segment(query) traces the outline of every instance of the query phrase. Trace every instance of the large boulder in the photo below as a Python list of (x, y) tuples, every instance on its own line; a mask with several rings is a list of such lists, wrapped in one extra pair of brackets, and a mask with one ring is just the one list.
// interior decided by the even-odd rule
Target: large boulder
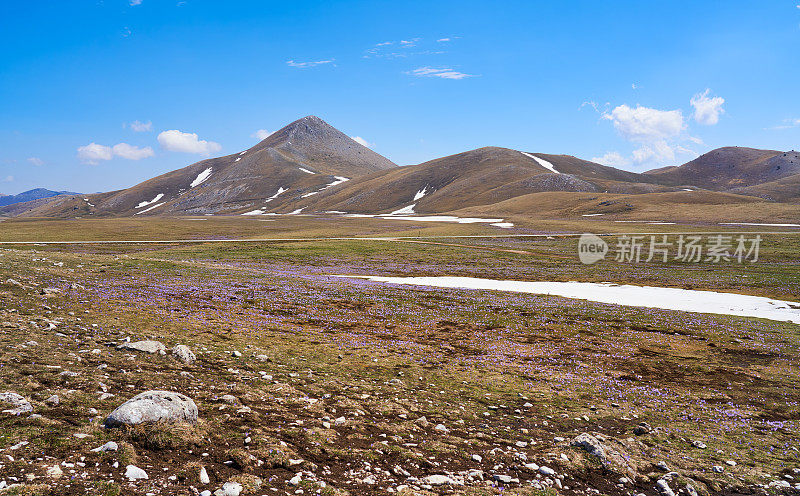
[(166, 348), (164, 344), (158, 341), (150, 340), (141, 341), (130, 343), (124, 343), (119, 346), (119, 349), (130, 350), (144, 352), (153, 354), (158, 353), (162, 355), (166, 353)]
[(179, 360), (186, 364), (192, 364), (196, 359), (195, 355), (188, 346), (184, 345), (176, 345), (172, 350), (172, 354)]
[(121, 405), (110, 414), (105, 421), (105, 427), (120, 427), (126, 425), (134, 425), (144, 423), (164, 422), (169, 423), (183, 422), (188, 423), (196, 423), (198, 419), (198, 408), (192, 399), (179, 393), (164, 391), (147, 391), (132, 398)]
[(0, 393), (0, 403), (4, 403), (12, 405), (12, 409), (1, 410), (4, 413), (8, 413), (14, 415), (19, 415), (31, 412), (33, 408), (30, 402), (22, 396), (13, 392), (7, 392), (3, 393)]

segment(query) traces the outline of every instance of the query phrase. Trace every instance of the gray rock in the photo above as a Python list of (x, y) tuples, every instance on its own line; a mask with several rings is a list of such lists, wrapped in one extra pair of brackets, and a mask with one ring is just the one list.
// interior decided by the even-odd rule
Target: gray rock
[(648, 434), (652, 432), (653, 428), (646, 422), (640, 422), (633, 430), (634, 434), (639, 436)]
[(243, 490), (243, 486), (236, 482), (227, 482), (223, 484), (222, 491), (222, 496), (239, 496)]
[(149, 479), (148, 474), (142, 469), (133, 465), (127, 465), (126, 470), (125, 477), (132, 481), (142, 479)]
[(198, 418), (198, 409), (194, 401), (182, 394), (165, 391), (147, 391), (132, 398), (121, 405), (109, 415), (105, 421), (105, 427), (119, 427), (125, 425), (134, 425), (143, 423), (162, 422), (174, 423), (179, 422), (196, 423)]
[(421, 481), (422, 483), (434, 486), (451, 485), (455, 484), (455, 481), (449, 477), (445, 475), (436, 474), (424, 477)]
[(520, 480), (507, 475), (498, 474), (494, 474), (492, 478), (496, 481), (505, 484), (516, 483), (520, 482), (518, 481)]
[(188, 346), (184, 345), (177, 345), (172, 349), (172, 353), (174, 357), (186, 364), (192, 364), (196, 359), (195, 355)]
[(110, 441), (97, 448), (91, 450), (91, 451), (96, 452), (103, 452), (118, 451), (118, 445), (115, 441)]
[(598, 458), (602, 461), (606, 461), (606, 452), (602, 443), (596, 438), (590, 434), (586, 433), (582, 433), (572, 441), (571, 445), (584, 449), (589, 454)]
[(656, 489), (664, 496), (675, 496), (674, 491), (670, 487), (667, 481), (663, 479), (659, 479), (656, 484)]
[(714, 465), (711, 470), (715, 473), (722, 473), (724, 472), (724, 468), (723, 467), (718, 465)]
[(206, 485), (210, 483), (210, 479), (208, 475), (207, 471), (205, 467), (201, 467), (201, 468), (199, 472), (199, 482), (204, 485)]
[(52, 395), (45, 400), (45, 403), (51, 406), (57, 406), (60, 402), (59, 396), (57, 395)]
[(556, 471), (546, 466), (540, 466), (538, 470), (540, 474), (547, 476), (552, 476), (556, 475)]
[(150, 340), (141, 341), (130, 343), (124, 343), (118, 346), (119, 349), (130, 350), (144, 352), (153, 354), (157, 353), (162, 354), (166, 354), (166, 348), (164, 344), (158, 341)]
[(0, 393), (0, 403), (6, 403), (12, 405), (13, 408), (4, 410), (1, 412), (15, 415), (20, 415), (26, 413), (32, 412), (33, 410), (31, 403), (22, 396), (13, 392), (7, 392), (3, 393)]

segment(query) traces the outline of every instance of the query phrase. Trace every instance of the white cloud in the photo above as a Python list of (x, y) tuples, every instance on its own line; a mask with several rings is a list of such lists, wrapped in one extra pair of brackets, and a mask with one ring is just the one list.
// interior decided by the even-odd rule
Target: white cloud
[(129, 5), (132, 6), (137, 6), (141, 4), (143, 0), (130, 0)]
[(647, 142), (669, 139), (677, 137), (685, 127), (682, 112), (678, 110), (664, 111), (641, 106), (632, 108), (624, 104), (615, 108), (609, 113), (604, 113), (603, 118), (612, 121), (614, 126), (621, 135), (630, 141)]
[(95, 165), (101, 161), (106, 161), (111, 160), (114, 156), (129, 160), (139, 160), (153, 156), (155, 151), (150, 147), (139, 147), (125, 143), (120, 143), (110, 147), (92, 142), (88, 145), (79, 147), (77, 155), (82, 162)]
[(418, 77), (434, 77), (446, 79), (453, 79), (458, 80), (469, 77), (474, 77), (474, 75), (464, 73), (456, 71), (450, 68), (435, 68), (425, 66), (427, 67), (421, 67), (406, 73)]
[(328, 60), (313, 61), (303, 62), (297, 62), (293, 60), (290, 60), (286, 62), (288, 66), (298, 68), (305, 68), (314, 67), (320, 65), (333, 63), (336, 59), (332, 59)]
[(371, 148), (375, 145), (371, 143), (359, 136), (351, 136), (351, 140), (352, 139), (363, 146), (369, 148)]
[(793, 128), (800, 127), (800, 118), (792, 118), (788, 119), (784, 119), (781, 125), (774, 126), (767, 129), (776, 130), (780, 130)]
[(31, 157), (26, 160), (31, 164), (35, 166), (40, 166), (44, 164), (43, 160), (37, 157)]
[(622, 167), (626, 166), (630, 164), (630, 160), (624, 157), (619, 153), (615, 151), (607, 152), (602, 156), (600, 157), (595, 157), (591, 159), (591, 161), (604, 165), (612, 167)]
[(13, 175), (9, 175), (4, 178), (4, 182), (12, 182), (14, 181), (14, 177)]
[(689, 101), (695, 110), (694, 115), (694, 119), (699, 123), (705, 125), (714, 125), (718, 123), (720, 114), (724, 113), (722, 106), (725, 101), (723, 97), (709, 97), (711, 89), (707, 89), (702, 93), (697, 94)]
[(96, 164), (101, 160), (105, 161), (113, 159), (113, 152), (111, 147), (97, 144), (93, 142), (87, 145), (79, 147), (77, 151), (77, 156), (82, 162), (90, 164)]
[(154, 156), (154, 150), (150, 147), (145, 147), (141, 148), (125, 143), (120, 143), (112, 146), (112, 151), (115, 156), (130, 160), (139, 160)]
[(260, 129), (251, 134), (251, 137), (257, 138), (260, 141), (265, 139), (272, 134), (273, 134), (273, 132), (265, 130), (266, 129)]
[(196, 133), (185, 133), (178, 130), (170, 130), (161, 132), (158, 136), (157, 139), (161, 147), (166, 150), (179, 152), (209, 155), (222, 149), (221, 145), (212, 141), (200, 140)]
[(152, 131), (152, 121), (143, 122), (136, 120), (129, 124), (130, 129), (136, 132), (147, 132)]
[(604, 156), (592, 159), (606, 165), (623, 166), (632, 163), (639, 165), (644, 164), (664, 164), (675, 160), (676, 154), (694, 154), (694, 152), (680, 145), (680, 141), (687, 139), (697, 142), (696, 138), (684, 136), (684, 131), (687, 127), (681, 110), (660, 110), (639, 105), (633, 107), (623, 104), (603, 113), (601, 118), (611, 121), (619, 134), (625, 139), (638, 145), (629, 159), (613, 152), (608, 153)]
[(638, 164), (648, 163), (650, 162), (663, 163), (673, 161), (675, 158), (675, 151), (665, 140), (660, 140), (644, 145), (633, 151), (633, 161)]
[(435, 41), (442, 43), (443, 42), (447, 42), (451, 41), (451, 38), (442, 38)]

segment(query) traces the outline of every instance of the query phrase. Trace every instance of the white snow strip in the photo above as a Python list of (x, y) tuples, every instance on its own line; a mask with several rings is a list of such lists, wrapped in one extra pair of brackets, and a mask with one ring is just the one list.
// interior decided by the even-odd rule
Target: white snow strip
[(685, 188), (680, 191), (694, 191), (693, 189), (689, 188)]
[(600, 213), (594, 213), (592, 214), (582, 214), (583, 217), (588, 217), (601, 216), (605, 214)]
[(415, 214), (414, 209), (416, 204), (412, 204), (392, 212), (388, 215), (396, 215)]
[(349, 178), (340, 176), (334, 176), (335, 180), (334, 182), (330, 183), (322, 189), (326, 189), (348, 181), (349, 181)]
[(193, 188), (199, 185), (205, 181), (209, 178), (212, 172), (212, 168), (210, 167), (200, 173), (190, 185), (190, 188)]
[(302, 208), (297, 209), (289, 213), (288, 215), (296, 215), (301, 213), (306, 207), (302, 207)]
[(490, 225), (495, 227), (504, 228), (513, 228), (515, 224), (508, 222), (499, 222), (495, 223), (491, 223)]
[(264, 213), (263, 207), (262, 209), (253, 210), (253, 211), (246, 212), (240, 215), (246, 216), (259, 215), (263, 215)]
[(155, 203), (159, 201), (165, 195), (162, 193), (158, 193), (152, 200), (148, 201), (144, 201), (138, 204), (135, 208), (141, 208)]
[(266, 199), (265, 203), (273, 200), (279, 196), (281, 194), (287, 191), (288, 190), (282, 187), (279, 187), (278, 191), (272, 196)]
[(555, 169), (554, 165), (550, 162), (528, 153), (524, 152), (519, 152), (524, 155), (534, 160), (542, 166), (554, 173), (559, 174), (561, 173)]
[(753, 226), (762, 226), (783, 227), (800, 227), (800, 224), (788, 223), (780, 224), (782, 223), (720, 223), (720, 225), (730, 225)]
[(434, 222), (447, 222), (463, 224), (482, 223), (494, 224), (503, 222), (503, 219), (468, 218), (462, 218), (454, 216), (441, 215), (421, 216), (406, 216), (384, 215), (379, 217), (386, 220), (400, 220), (411, 221)]
[(612, 284), (608, 283), (563, 282), (498, 280), (463, 277), (391, 277), (369, 276), (337, 276), (362, 278), (378, 282), (449, 288), (456, 288), (490, 290), (549, 295), (619, 305), (621, 301), (627, 306), (702, 313), (709, 313), (761, 318), (800, 324), (800, 303), (739, 294), (671, 288)]
[(346, 212), (342, 211), (330, 210), (332, 211), (326, 211), (323, 213), (330, 214), (346, 214)]
[(345, 214), (344, 217), (357, 218), (372, 218), (377, 217), (377, 215), (371, 214), (360, 214), (352, 213), (350, 214)]
[(241, 157), (239, 157), (235, 159), (235, 162), (237, 162), (241, 160)]
[(316, 173), (304, 168), (300, 167), (298, 167), (300, 171), (310, 174), (316, 174)]
[(166, 203), (167, 202), (161, 202), (146, 209), (135, 213), (134, 215), (137, 215), (145, 213), (154, 209)]
[(427, 186), (424, 187), (424, 188), (418, 191), (415, 195), (413, 199), (415, 202), (424, 197), (427, 193)]
[(317, 194), (318, 192), (317, 190), (316, 192), (312, 192), (301, 195), (301, 198), (306, 198)]
[(239, 155), (240, 156), (241, 156), (247, 153), (247, 151), (242, 151), (244, 152), (240, 152)]

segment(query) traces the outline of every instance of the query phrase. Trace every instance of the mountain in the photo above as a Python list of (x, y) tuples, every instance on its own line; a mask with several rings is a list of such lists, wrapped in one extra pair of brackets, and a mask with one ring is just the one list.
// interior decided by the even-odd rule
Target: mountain
[(646, 173), (662, 183), (678, 186), (689, 185), (717, 191), (725, 191), (737, 188), (745, 188), (775, 181), (800, 173), (800, 153), (793, 151), (785, 152), (738, 147), (723, 147), (709, 152), (681, 166), (657, 169)]
[(42, 188), (38, 188), (30, 190), (14, 195), (0, 195), (0, 206), (5, 206), (39, 199), (52, 197), (60, 195), (75, 195), (75, 193), (64, 191), (54, 191)]
[(108, 193), (76, 196), (67, 200), (38, 206), (24, 214), (34, 216), (102, 216), (223, 214), (244, 209), (260, 209), (281, 196), (311, 196), (324, 189), (362, 175), (396, 167), (394, 163), (358, 143), (315, 116), (307, 116), (282, 128), (247, 150), (226, 156), (205, 160), (151, 179), (127, 189)]
[(552, 155), (533, 153), (498, 147), (484, 147), (416, 165), (381, 171), (348, 182), (334, 189), (327, 190), (310, 199), (287, 196), (272, 205), (272, 211), (286, 213), (302, 208), (304, 212), (321, 211), (342, 211), (350, 213), (390, 213), (398, 210), (402, 213), (441, 213), (472, 206), (492, 204), (535, 192), (552, 191), (638, 193), (676, 190), (676, 188), (659, 185), (654, 178), (605, 166), (566, 155)]

